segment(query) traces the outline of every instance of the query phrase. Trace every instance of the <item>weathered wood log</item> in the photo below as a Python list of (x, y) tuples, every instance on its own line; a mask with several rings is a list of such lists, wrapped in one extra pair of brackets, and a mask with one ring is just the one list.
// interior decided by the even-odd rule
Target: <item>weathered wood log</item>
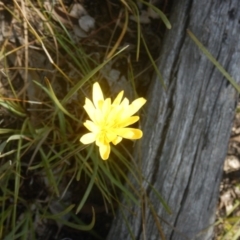
[[(170, 21), (173, 26), (172, 30), (166, 32), (163, 41), (160, 57), (159, 68), (163, 75), (167, 88), (167, 92), (163, 88), (156, 77), (152, 82), (149, 92), (148, 103), (146, 107), (146, 120), (143, 127), (144, 136), (141, 142), (141, 156), (135, 150), (135, 160), (140, 158), (143, 164), (142, 169), (143, 174), (161, 194), (172, 210), (171, 216), (166, 212), (150, 187), (146, 187), (146, 191), (149, 195), (158, 214), (166, 239), (176, 240), (189, 239), (212, 239), (214, 221), (223, 163), (225, 157), (238, 95), (230, 84), (199, 49), (186, 33), (187, 28), (191, 30), (196, 36), (234, 78), (240, 83), (240, 0), (229, 1), (219, 0), (212, 1), (206, 0), (174, 0), (170, 16)], [(135, 239), (161, 239), (154, 219), (149, 208), (147, 207), (144, 218), (138, 206), (133, 206), (131, 211), (124, 212), (129, 223), (128, 227), (127, 226), (120, 212), (113, 223), (108, 238), (109, 240), (116, 239), (122, 240)], [(132, 227), (132, 236), (127, 228)]]

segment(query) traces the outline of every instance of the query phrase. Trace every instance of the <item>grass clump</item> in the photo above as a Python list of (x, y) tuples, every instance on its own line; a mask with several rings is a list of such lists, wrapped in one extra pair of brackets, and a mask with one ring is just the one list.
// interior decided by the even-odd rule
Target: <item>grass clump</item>
[[(120, 60), (125, 65), (123, 73), (130, 78), (124, 84), (120, 85), (121, 90), (125, 88), (131, 92), (130, 97), (137, 97), (139, 84), (136, 80), (136, 60), (140, 59), (143, 51), (150, 60), (148, 67), (152, 64), (156, 70), (155, 60), (148, 46), (148, 42), (140, 24), (139, 6), (133, 1), (126, 2), (122, 1), (115, 5), (107, 1), (111, 18), (104, 18), (91, 33), (86, 31), (83, 38), (83, 31), (76, 28), (76, 18), (70, 14), (75, 5), (66, 5), (63, 1), (59, 1), (56, 5), (52, 5), (51, 1), (21, 1), (13, 0), (3, 6), (3, 13), (5, 17), (5, 27), (8, 34), (1, 42), (2, 47), (0, 58), (2, 73), (0, 99), (0, 113), (2, 117), (0, 128), (0, 189), (1, 193), (0, 202), (0, 239), (39, 239), (47, 235), (51, 228), (57, 227), (53, 234), (59, 235), (63, 226), (80, 232), (87, 231), (97, 238), (105, 237), (107, 230), (102, 235), (93, 227), (99, 224), (98, 216), (112, 219), (120, 202), (119, 198), (121, 194), (132, 204), (139, 204), (139, 200), (142, 196), (129, 180), (127, 174), (129, 172), (136, 176), (136, 181), (142, 182), (136, 174), (136, 165), (130, 161), (131, 144), (113, 149), (110, 159), (106, 161), (102, 161), (99, 156), (98, 149), (93, 145), (85, 146), (78, 141), (86, 131), (82, 123), (87, 119), (83, 109), (85, 97), (90, 95), (92, 84), (97, 81), (101, 82), (105, 89), (106, 95), (112, 96), (114, 91), (109, 86), (109, 80), (113, 74), (112, 70)], [(170, 27), (169, 22), (161, 11), (148, 3), (140, 1), (157, 12), (167, 26)], [(136, 38), (131, 35), (130, 18), (135, 18), (134, 30), (137, 34)], [(134, 39), (133, 50), (125, 41)], [(110, 66), (108, 77), (105, 69)], [(92, 21), (85, 9), (84, 14)], [(96, 8), (92, 7), (89, 12), (94, 12)], [(99, 32), (104, 32), (105, 36), (98, 35)], [(107, 44), (105, 39), (112, 39)]]

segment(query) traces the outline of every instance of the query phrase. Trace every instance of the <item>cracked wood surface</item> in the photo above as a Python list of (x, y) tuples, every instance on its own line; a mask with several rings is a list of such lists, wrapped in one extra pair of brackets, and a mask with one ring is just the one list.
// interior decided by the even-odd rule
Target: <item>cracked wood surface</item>
[[(198, 48), (187, 34), (185, 30), (190, 29), (203, 44), (239, 84), (240, 80), (240, 1), (236, 0), (228, 1), (218, 0), (214, 1), (202, 0), (174, 0), (170, 16), (170, 21), (173, 28), (165, 34), (160, 55), (159, 69), (162, 73), (167, 86), (167, 91), (164, 91), (156, 77), (151, 83), (145, 116), (146, 120), (143, 125), (144, 136), (141, 142), (141, 155), (135, 150), (135, 159), (142, 161), (142, 170), (144, 175), (162, 195), (172, 210), (171, 216), (166, 212), (152, 190), (145, 184), (146, 190), (153, 203), (161, 222), (161, 226), (167, 239), (175, 240), (194, 239), (212, 240), (213, 228), (209, 226), (214, 223), (223, 163), (225, 157), (237, 100), (237, 93), (229, 83)], [(142, 212), (137, 206), (133, 206), (131, 210), (124, 213), (132, 230), (132, 238), (120, 212), (114, 221), (107, 239), (149, 239), (153, 240), (161, 239), (148, 206), (144, 215), (144, 228), (142, 228)]]

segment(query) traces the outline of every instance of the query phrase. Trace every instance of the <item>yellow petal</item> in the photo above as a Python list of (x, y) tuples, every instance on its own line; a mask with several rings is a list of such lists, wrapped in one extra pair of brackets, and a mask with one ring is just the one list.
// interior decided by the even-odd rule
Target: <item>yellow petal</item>
[(115, 146), (116, 145), (122, 141), (122, 137), (117, 136), (112, 142)]
[(104, 120), (105, 116), (103, 115), (101, 110), (100, 109), (96, 109), (94, 119), (96, 120), (94, 122), (99, 125), (103, 124), (104, 122)]
[(104, 102), (104, 100), (100, 100), (99, 99), (97, 108), (100, 110), (102, 109)]
[(104, 97), (100, 86), (98, 82), (95, 82), (93, 85), (93, 94), (92, 99), (93, 97), (93, 102), (96, 108), (98, 108), (98, 105), (99, 101), (102, 101), (100, 100), (104, 101)]
[(121, 91), (117, 96), (113, 102), (112, 106), (113, 105), (119, 105), (122, 99), (124, 92), (125, 91)]
[(124, 98), (120, 105), (121, 107), (126, 108), (129, 106), (129, 100), (126, 98)]
[(127, 110), (124, 112), (124, 116), (127, 117), (129, 117), (136, 113), (146, 102), (146, 99), (142, 98), (137, 98), (139, 99), (134, 100), (129, 106)]
[(93, 101), (91, 101), (87, 98), (86, 97), (85, 102), (84, 108), (91, 120), (94, 121), (95, 112), (96, 110), (92, 102)]
[(106, 141), (111, 142), (118, 137), (117, 136), (114, 132), (110, 132), (110, 130), (106, 135), (106, 139), (107, 137)]
[(98, 146), (105, 145), (107, 141), (106, 137), (105, 139), (105, 134), (100, 131), (96, 136), (96, 145)]
[(83, 124), (89, 131), (97, 133), (99, 131), (99, 127), (93, 122), (89, 120), (86, 120), (84, 124), (83, 122)]
[(102, 114), (104, 117), (105, 120), (106, 118), (109, 113), (111, 109), (111, 100), (112, 99), (109, 98), (105, 99), (105, 100), (102, 107)]
[(143, 135), (141, 130), (133, 128), (118, 128), (120, 129), (116, 129), (115, 132), (118, 135), (123, 138), (130, 139), (138, 139), (142, 137), (142, 135)]
[(86, 133), (88, 134), (84, 134), (80, 139), (80, 143), (81, 142), (84, 144), (89, 144), (94, 142), (96, 138), (96, 135), (92, 133)]
[(114, 124), (118, 122), (119, 120), (120, 122), (122, 118), (121, 116), (124, 109), (118, 105), (114, 106), (112, 104), (112, 106), (108, 115), (107, 119), (106, 124)]
[(139, 99), (134, 100), (130, 105), (132, 109), (132, 113), (131, 115), (135, 114), (146, 102), (146, 99), (142, 98), (137, 98)]
[(121, 120), (123, 121), (119, 121), (119, 127), (123, 128), (124, 127), (128, 126), (138, 121), (139, 120), (139, 116), (133, 116), (128, 118)]
[(99, 146), (100, 155), (103, 160), (107, 160), (109, 157), (110, 151), (110, 147), (109, 143), (106, 143)]

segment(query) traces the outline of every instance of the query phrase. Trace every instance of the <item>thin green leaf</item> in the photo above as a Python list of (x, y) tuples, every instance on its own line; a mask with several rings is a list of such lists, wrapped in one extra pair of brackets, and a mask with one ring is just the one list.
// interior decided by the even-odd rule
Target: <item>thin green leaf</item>
[(75, 229), (82, 231), (87, 231), (91, 230), (94, 226), (95, 222), (95, 217), (94, 208), (93, 210), (93, 217), (91, 223), (89, 225), (81, 224), (72, 223), (63, 219), (59, 218), (53, 217), (53, 215), (44, 215), (43, 217), (50, 219), (53, 219), (58, 222), (64, 224), (62, 225), (68, 226)]
[(152, 185), (153, 184), (150, 184), (146, 179), (144, 180), (148, 182), (148, 187), (149, 185), (157, 197), (164, 208), (167, 212), (168, 214), (172, 214), (172, 210), (170, 208), (167, 204), (166, 202), (160, 194)]
[(71, 118), (76, 121), (80, 121), (76, 118), (65, 109), (59, 101), (54, 92), (49, 81), (46, 79), (47, 84), (49, 89), (48, 89), (42, 85), (38, 82), (37, 81), (33, 81), (36, 85), (40, 86), (49, 96), (53, 101), (58, 108), (64, 113)]
[(116, 180), (116, 179), (106, 167), (106, 166), (103, 161), (100, 161), (99, 164), (101, 170), (102, 170), (112, 183), (116, 185), (128, 198), (129, 199), (133, 201), (136, 205), (139, 205), (139, 202), (138, 201), (128, 189), (122, 185), (122, 183)]
[(77, 208), (76, 213), (77, 214), (81, 209), (85, 203), (89, 195), (91, 190), (92, 190), (93, 185), (96, 179), (97, 172), (98, 168), (98, 161), (95, 161), (94, 164), (93, 168), (93, 172), (89, 183), (87, 188), (82, 198), (82, 199)]
[(14, 140), (18, 140), (25, 139), (25, 140), (32, 141), (30, 138), (22, 134), (16, 134), (11, 136), (7, 139), (7, 143)]
[(63, 104), (67, 103), (70, 98), (88, 81), (99, 71), (111, 60), (126, 49), (129, 46), (126, 46), (124, 47), (114, 55), (110, 58), (104, 61), (104, 62), (94, 69), (82, 79), (70, 90), (63, 100), (62, 103)]
[[(16, 219), (17, 215), (17, 206), (18, 202), (20, 185), (21, 177), (21, 157), (22, 141), (23, 137), (20, 137), (18, 142), (16, 155), (15, 170), (15, 177), (14, 194), (14, 205), (12, 223), (13, 229), (15, 229)], [(21, 135), (19, 136), (23, 136), (23, 134), (25, 131), (28, 121), (28, 119), (25, 119), (24, 123), (23, 123), (21, 131)]]
[(190, 37), (196, 44), (205, 55), (216, 67), (227, 79), (238, 92), (240, 93), (240, 87), (236, 82), (231, 76), (222, 66), (214, 57), (203, 45), (189, 29), (187, 29), (187, 33), (188, 33)]
[(25, 117), (27, 116), (25, 112), (21, 106), (17, 103), (12, 102), (14, 101), (10, 101), (2, 100), (0, 98), (0, 105), (6, 109), (21, 117)]
[(142, 0), (139, 1), (141, 2), (149, 7), (155, 11), (160, 17), (168, 29), (171, 29), (171, 24), (164, 13), (159, 9), (152, 4), (148, 2), (146, 2)]
[(14, 129), (0, 128), (0, 134), (6, 134), (11, 133), (15, 133), (18, 132)]
[(60, 218), (68, 214), (75, 206), (76, 205), (72, 204), (71, 205), (66, 208), (66, 209), (59, 213), (55, 214), (45, 214), (41, 216), (44, 218), (46, 218), (56, 220), (56, 221), (60, 219), (58, 218)]
[(155, 71), (161, 83), (165, 90), (166, 90), (166, 86), (164, 82), (164, 80), (153, 58), (152, 57), (152, 56), (149, 50), (145, 40), (143, 36), (144, 35), (140, 35), (142, 36), (142, 40), (147, 53), (150, 60), (154, 69), (155, 69)]
[(49, 186), (51, 186), (55, 192), (57, 196), (61, 195), (59, 193), (58, 187), (53, 173), (54, 168), (53, 170), (49, 163), (48, 158), (49, 160), (49, 156), (45, 154), (45, 153), (41, 147), (39, 150), (39, 151), (41, 154), (42, 159), (42, 163), (44, 167), (47, 179), (49, 182)]

